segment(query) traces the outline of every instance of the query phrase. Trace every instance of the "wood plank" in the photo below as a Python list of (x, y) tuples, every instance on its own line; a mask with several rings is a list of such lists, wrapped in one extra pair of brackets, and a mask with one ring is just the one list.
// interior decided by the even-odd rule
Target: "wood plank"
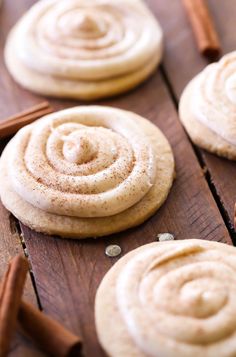
[[(22, 244), (21, 246), (20, 237), (16, 226), (16, 222), (13, 216), (10, 215), (2, 205), (0, 202), (0, 230), (1, 234), (0, 245), (0, 276), (2, 276), (7, 267), (9, 259), (19, 253), (23, 253)], [(27, 339), (18, 333), (16, 333), (11, 345), (10, 356), (15, 357), (30, 356), (43, 357), (43, 354), (39, 352), (33, 344)], [(30, 275), (28, 275), (24, 292), (24, 298), (31, 303), (36, 304), (36, 299), (33, 287), (31, 282)]]
[[(160, 127), (171, 142), (175, 154), (177, 177), (167, 201), (161, 209), (149, 220), (141, 226), (113, 236), (99, 240), (73, 241), (49, 237), (38, 234), (21, 225), (30, 257), (41, 304), (44, 311), (60, 321), (76, 333), (81, 334), (84, 339), (86, 356), (94, 356), (99, 357), (105, 356), (98, 343), (95, 331), (93, 314), (94, 298), (97, 286), (105, 273), (116, 260), (106, 257), (104, 253), (105, 248), (108, 244), (117, 243), (122, 247), (123, 254), (141, 245), (155, 240), (158, 233), (167, 231), (174, 233), (176, 239), (199, 238), (219, 241), (231, 244), (230, 238), (191, 146), (178, 120), (174, 106), (159, 71), (157, 71), (153, 77), (137, 89), (126, 95), (99, 103), (132, 110), (150, 119)], [(15, 84), (1, 64), (0, 69), (0, 86), (4, 96), (1, 100), (5, 116), (43, 99), (22, 89)], [(15, 6), (14, 0), (8, 0), (3, 10), (4, 26), (4, 38), (9, 28), (32, 1), (26, 0), (18, 3), (17, 14), (12, 11)], [(49, 100), (57, 109), (77, 104), (77, 102)], [(6, 92), (9, 87), (11, 89), (10, 93)], [(4, 105), (2, 100), (10, 105)], [(156, 6), (155, 0), (151, 5)]]
[[(157, 1), (154, 7), (155, 13), (160, 21), (165, 34), (165, 46), (164, 67), (167, 74), (176, 99), (178, 100), (184, 88), (189, 81), (207, 65), (207, 60), (202, 57), (198, 52), (190, 25), (186, 16), (185, 10), (180, 0), (168, 0), (166, 1)], [(213, 183), (219, 203), (222, 207), (222, 211), (225, 217), (228, 222), (228, 226), (234, 236), (233, 226), (234, 206), (236, 195), (236, 187), (232, 178), (236, 176), (236, 167), (235, 163), (208, 153), (204, 150), (200, 150), (201, 155), (205, 163), (210, 174), (210, 181)], [(210, 10), (213, 16), (215, 24), (221, 40), (223, 51), (225, 53), (235, 50), (236, 46), (235, 29), (235, 24), (236, 8), (234, 0), (220, 1), (222, 0), (208, 0)], [(148, 0), (150, 5), (154, 4), (155, 0)]]
[[(0, 230), (1, 234), (0, 245), (0, 276), (2, 276), (7, 267), (9, 259), (19, 253), (24, 253), (16, 221), (14, 217), (4, 208), (0, 201)], [(19, 107), (16, 101), (12, 96), (12, 91), (15, 85), (12, 87), (8, 80), (8, 76), (5, 71), (1, 71), (0, 99), (0, 116), (3, 117), (20, 109), (20, 104), (25, 105), (26, 104), (19, 101)], [(15, 333), (15, 336), (12, 342), (10, 350), (10, 357), (29, 357), (31, 356), (40, 357), (46, 356), (35, 347), (29, 340), (18, 333)], [(2, 54), (6, 33), (3, 29), (7, 28), (7, 25), (8, 18), (4, 3), (2, 11), (0, 8), (0, 25), (1, 29), (0, 36), (0, 67), (3, 68), (3, 58)], [(31, 280), (30, 275), (28, 275), (24, 292), (24, 298), (35, 305), (37, 305), (37, 301), (34, 289)], [(4, 140), (0, 140), (0, 153), (7, 142)], [(11, 5), (13, 10), (14, 2)], [(13, 101), (14, 105), (10, 105)]]

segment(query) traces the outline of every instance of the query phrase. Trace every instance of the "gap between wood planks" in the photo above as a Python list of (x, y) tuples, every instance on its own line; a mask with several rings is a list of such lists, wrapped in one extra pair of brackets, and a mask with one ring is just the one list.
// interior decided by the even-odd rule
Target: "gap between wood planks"
[[(236, 246), (236, 233), (230, 221), (230, 218), (219, 195), (212, 179), (211, 174), (208, 169), (202, 154), (198, 147), (193, 144), (187, 132), (185, 132), (190, 142), (197, 159), (201, 167), (208, 185), (210, 191), (216, 203), (220, 213), (224, 221), (226, 227), (232, 240), (233, 245)], [(161, 76), (167, 88), (169, 95), (173, 102), (178, 114), (178, 99), (175, 93), (167, 73), (163, 64), (160, 64), (160, 70)]]
[(30, 269), (29, 274), (30, 272), (30, 277), (33, 289), (33, 290), (35, 294), (37, 305), (40, 311), (43, 311), (42, 306), (37, 288), (35, 279), (33, 271), (31, 262), (29, 258), (29, 255), (26, 244), (25, 243), (23, 230), (21, 228), (19, 220), (11, 214), (10, 219), (12, 223), (13, 220), (15, 229), (16, 230), (19, 236), (20, 240), (20, 242), (23, 252), (24, 255), (29, 262)]

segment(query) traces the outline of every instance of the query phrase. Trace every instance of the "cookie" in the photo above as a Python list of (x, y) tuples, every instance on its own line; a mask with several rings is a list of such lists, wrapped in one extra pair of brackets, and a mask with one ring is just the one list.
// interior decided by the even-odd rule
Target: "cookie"
[(41, 0), (36, 3), (18, 22), (11, 31), (7, 40), (5, 50), (5, 60), (7, 68), (15, 80), (25, 88), (39, 94), (56, 97), (90, 100), (113, 96), (127, 91), (137, 86), (153, 73), (161, 59), (162, 53), (162, 30), (154, 17), (142, 0)]
[(97, 291), (95, 305), (95, 319), (97, 332), (100, 343), (108, 355), (112, 357), (128, 356), (137, 357), (155, 356), (182, 357), (197, 357), (201, 356), (214, 357), (230, 357), (236, 355), (236, 327), (235, 318), (236, 280), (235, 276), (236, 266), (236, 248), (221, 243), (193, 239), (189, 240), (158, 242), (145, 245), (132, 251), (119, 260), (108, 272), (103, 279)]
[(236, 75), (236, 51), (224, 56), (218, 63), (210, 64), (188, 84), (183, 93), (180, 100), (179, 112), (180, 118), (187, 132), (194, 143), (204, 149), (218, 155), (236, 161), (236, 94), (234, 86)]
[(174, 160), (170, 145), (167, 140), (158, 128), (147, 120), (131, 112), (108, 107), (96, 106), (80, 106), (50, 114), (35, 122), (21, 129), (8, 144), (3, 153), (0, 162), (0, 194), (3, 204), (21, 221), (26, 225), (39, 232), (67, 237), (77, 238), (96, 237), (118, 232), (137, 225), (143, 222), (154, 213), (164, 202), (172, 185), (174, 173)]

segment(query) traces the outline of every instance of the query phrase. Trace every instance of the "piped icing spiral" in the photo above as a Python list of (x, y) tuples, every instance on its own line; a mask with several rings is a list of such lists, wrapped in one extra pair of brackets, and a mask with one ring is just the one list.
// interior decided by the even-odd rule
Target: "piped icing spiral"
[(5, 55), (7, 67), (18, 83), (31, 90), (40, 93), (54, 96), (91, 99), (114, 95), (136, 86), (150, 75), (160, 61), (162, 49), (162, 32), (156, 20), (144, 3), (140, 0), (41, 0), (30, 9), (16, 25), (9, 36), (6, 46)]
[[(132, 113), (107, 107), (89, 106), (87, 107), (77, 107), (52, 114), (20, 130), (8, 145), (1, 160), (3, 172), (0, 179), (5, 180), (6, 174), (9, 178), (11, 190), (27, 204), (49, 220), (48, 227), (35, 229), (42, 231), (58, 233), (56, 227), (62, 226), (61, 230), (66, 230), (66, 235), (77, 235), (81, 236), (89, 234), (103, 235), (104, 228), (96, 229), (98, 224), (106, 224), (105, 232), (120, 230), (124, 223), (114, 223), (131, 209), (140, 205), (140, 209), (134, 214), (134, 223), (129, 221), (128, 226), (137, 224), (137, 220), (153, 212), (154, 206), (158, 207), (164, 199), (171, 185), (173, 177), (173, 158), (169, 145), (158, 129), (146, 120)], [(159, 172), (164, 163), (157, 163), (161, 159), (168, 165), (166, 190), (160, 194), (156, 202), (145, 208), (145, 199), (149, 201), (155, 191), (155, 185), (160, 179)], [(9, 204), (9, 196), (4, 193), (8, 190), (4, 188), (0, 190), (2, 200), (18, 218), (25, 220), (15, 207), (14, 202)], [(157, 147), (161, 146), (165, 152), (160, 158), (157, 152)], [(28, 218), (27, 224), (31, 226), (34, 217)], [(144, 205), (144, 213), (139, 212), (141, 208), (141, 201)], [(84, 226), (86, 221), (89, 227), (87, 234)], [(67, 232), (71, 228), (67, 228), (66, 219), (71, 227), (72, 232)], [(61, 224), (56, 223), (56, 218), (61, 217)], [(159, 140), (159, 144), (153, 144), (154, 140)], [(63, 227), (63, 216), (65, 220)]]
[[(236, 353), (236, 327), (235, 316), (236, 280), (235, 276), (236, 264), (236, 252), (235, 248), (214, 242), (208, 242), (195, 239), (183, 241), (173, 241), (149, 244), (135, 250), (124, 257), (110, 270), (104, 278), (97, 292), (95, 310), (97, 331), (101, 343), (110, 356), (130, 355), (137, 357), (146, 356), (161, 357), (197, 357), (201, 355), (209, 357), (233, 357)], [(106, 324), (111, 315), (114, 322), (113, 327), (106, 329)]]
[(217, 63), (212, 64), (206, 67), (198, 76), (194, 78), (186, 88), (180, 100), (180, 117), (182, 121), (193, 140), (199, 145), (222, 156), (225, 156), (231, 159), (236, 159), (236, 72), (236, 51), (226, 55)]

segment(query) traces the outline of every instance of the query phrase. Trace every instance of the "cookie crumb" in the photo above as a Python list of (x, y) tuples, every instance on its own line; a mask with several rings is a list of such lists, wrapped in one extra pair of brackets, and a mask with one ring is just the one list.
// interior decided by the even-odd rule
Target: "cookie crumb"
[(122, 251), (120, 246), (118, 245), (110, 245), (108, 246), (107, 246), (105, 250), (105, 254), (109, 257), (115, 257), (121, 254), (121, 250)]
[(166, 241), (174, 240), (174, 235), (170, 233), (161, 233), (157, 235), (157, 239), (161, 242)]

